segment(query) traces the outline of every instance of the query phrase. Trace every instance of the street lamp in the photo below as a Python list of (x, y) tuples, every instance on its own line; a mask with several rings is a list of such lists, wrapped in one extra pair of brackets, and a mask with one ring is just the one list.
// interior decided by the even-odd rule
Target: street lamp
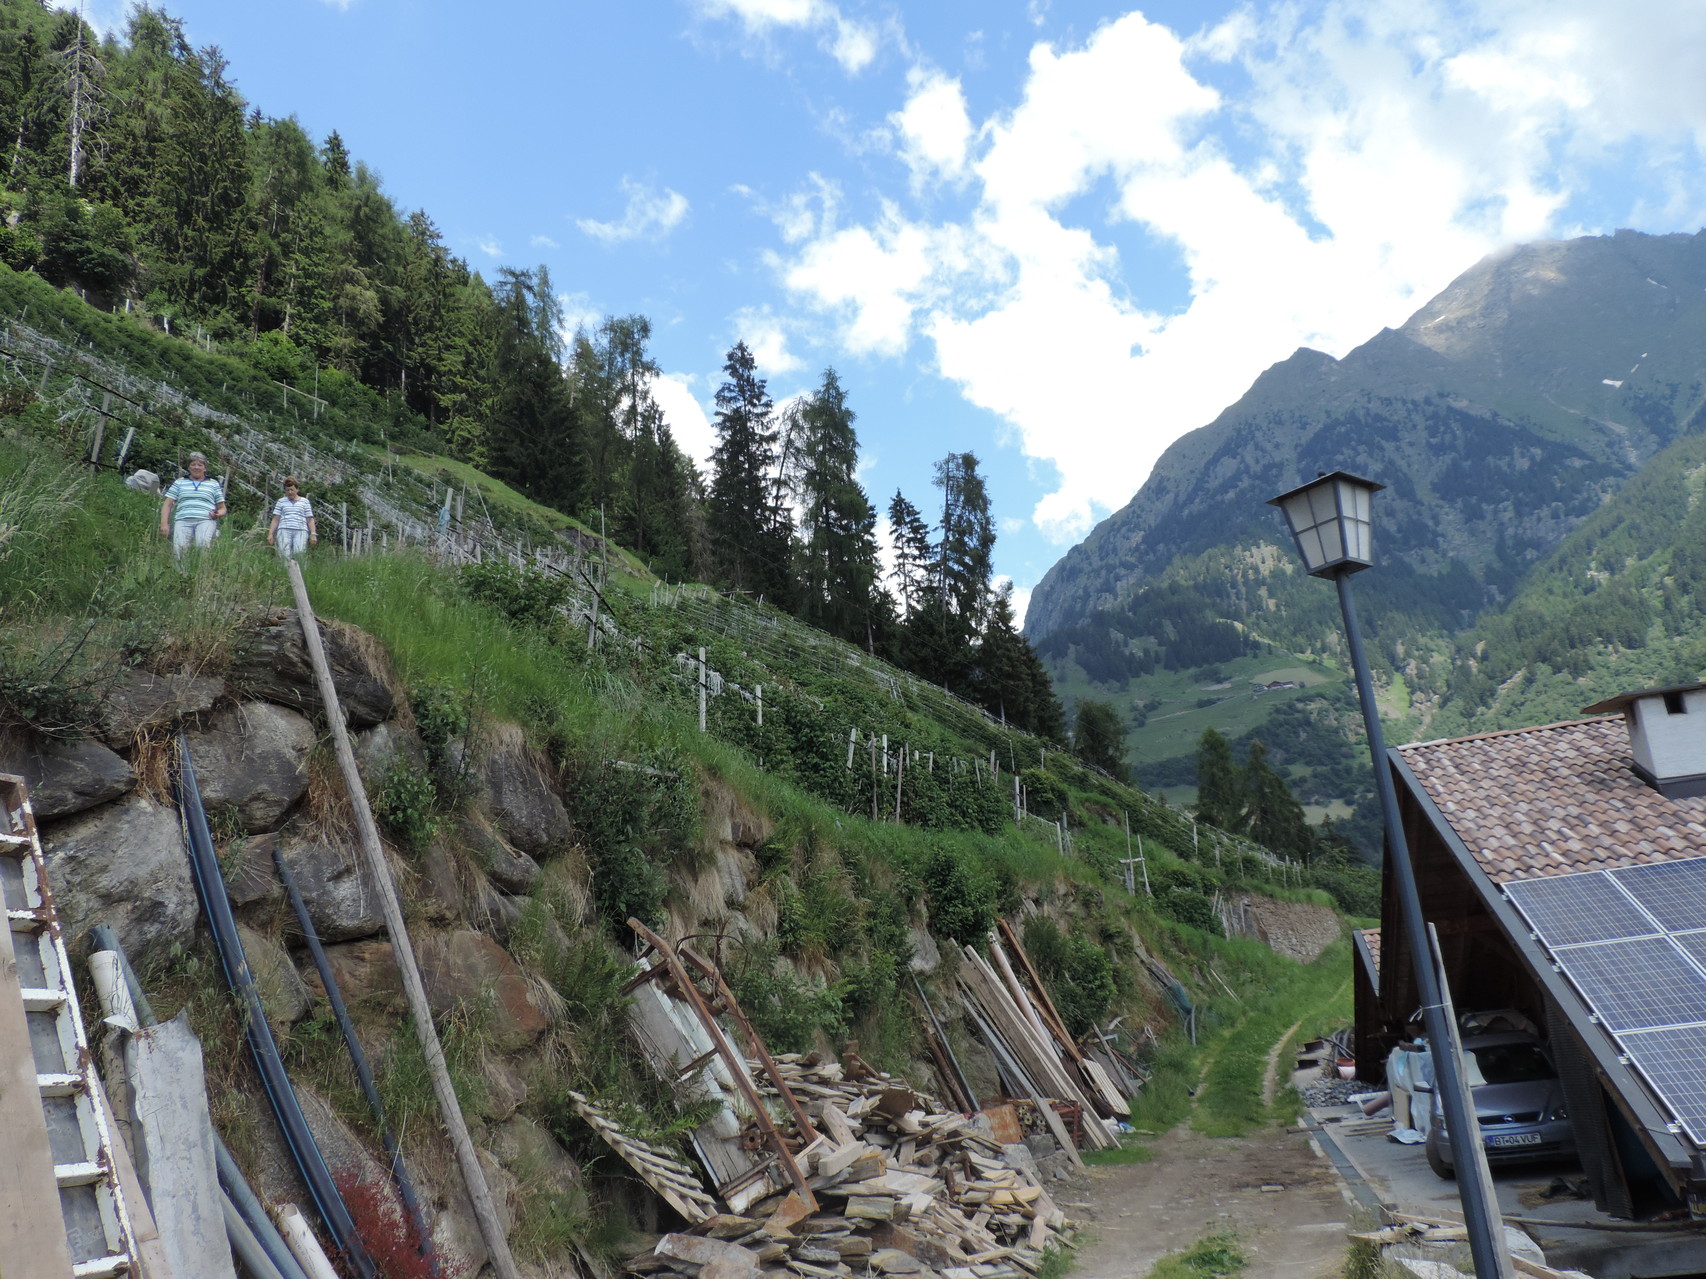
[(1422, 911), (1416, 878), (1402, 826), (1362, 639), (1348, 583), (1353, 574), (1373, 565), (1371, 497), (1385, 486), (1336, 470), (1270, 500), (1284, 515), (1307, 573), (1335, 581), (1368, 740), (1405, 931), (1409, 942), (1436, 1079), (1436, 1093), (1443, 1105), (1476, 1274), (1484, 1279), (1510, 1279), (1512, 1269), (1475, 1112), (1458, 1053), (1456, 1032), (1447, 1011)]

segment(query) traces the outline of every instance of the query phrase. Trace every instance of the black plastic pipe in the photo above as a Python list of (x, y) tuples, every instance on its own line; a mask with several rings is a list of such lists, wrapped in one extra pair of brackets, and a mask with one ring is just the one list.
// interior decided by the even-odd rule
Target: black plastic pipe
[[(284, 1279), (309, 1279), (251, 1189), (219, 1133), (214, 1129), (213, 1136), (218, 1178), (226, 1195)], [(91, 929), (94, 950), (116, 954), (140, 1026), (158, 1025), (158, 1020), (122, 945), (110, 925), (98, 924)]]
[(180, 733), (176, 790), (190, 848), (191, 869), (226, 978), (245, 1021), (245, 1032), (258, 1073), (290, 1153), (333, 1243), (359, 1279), (377, 1279), (377, 1271), (310, 1130), (284, 1067), (248, 966), (217, 860), (187, 743)]
[(279, 847), (275, 844), (274, 861), (336, 1018), (360, 1085), (374, 1115), (389, 1162), (391, 1174), (416, 1235), (419, 1253), (426, 1261), (435, 1279), (440, 1275), (439, 1262), (413, 1187), (406, 1171), (400, 1147), (385, 1118), (384, 1108), (368, 1061), (359, 1041), (338, 984), (296, 880)]

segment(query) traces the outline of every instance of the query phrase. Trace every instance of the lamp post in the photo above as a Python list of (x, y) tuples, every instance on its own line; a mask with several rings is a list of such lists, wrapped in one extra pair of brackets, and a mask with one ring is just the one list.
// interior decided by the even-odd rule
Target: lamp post
[(1336, 470), (1270, 500), (1284, 515), (1307, 573), (1335, 582), (1370, 750), (1402, 917), (1419, 992), (1439, 1099), (1443, 1106), (1476, 1275), (1484, 1279), (1508, 1279), (1513, 1273), (1474, 1108), (1457, 1050), (1455, 1027), (1448, 1016), (1423, 914), (1416, 877), (1401, 822), (1365, 652), (1348, 583), (1350, 576), (1372, 565), (1372, 496), (1385, 486)]

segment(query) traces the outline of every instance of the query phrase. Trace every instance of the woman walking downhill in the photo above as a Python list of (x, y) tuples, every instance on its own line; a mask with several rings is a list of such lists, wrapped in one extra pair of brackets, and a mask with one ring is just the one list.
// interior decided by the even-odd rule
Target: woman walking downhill
[(160, 518), (160, 535), (171, 538), (175, 558), (181, 562), (185, 551), (192, 545), (202, 547), (210, 545), (218, 533), (218, 522), (228, 514), (225, 497), (220, 481), (207, 478), (207, 459), (201, 452), (191, 452), (188, 457), (188, 475), (179, 477), (166, 490)]
[(311, 502), (300, 496), (298, 483), (294, 477), (286, 477), (283, 484), (284, 496), (275, 503), (267, 536), (268, 545), (275, 545), (281, 558), (288, 560), (301, 555), (308, 545), (317, 543), (317, 526)]

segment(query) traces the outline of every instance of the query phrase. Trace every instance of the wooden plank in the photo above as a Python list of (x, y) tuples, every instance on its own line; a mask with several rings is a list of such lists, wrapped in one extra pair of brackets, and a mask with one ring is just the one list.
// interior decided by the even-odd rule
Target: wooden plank
[[(5, 1133), (5, 1158), (0, 1159), (0, 1251), (6, 1279), (65, 1279), (72, 1267), (35, 1069), (11, 928), (0, 925), (0, 1133)], [(23, 909), (23, 901), (9, 904)]]

